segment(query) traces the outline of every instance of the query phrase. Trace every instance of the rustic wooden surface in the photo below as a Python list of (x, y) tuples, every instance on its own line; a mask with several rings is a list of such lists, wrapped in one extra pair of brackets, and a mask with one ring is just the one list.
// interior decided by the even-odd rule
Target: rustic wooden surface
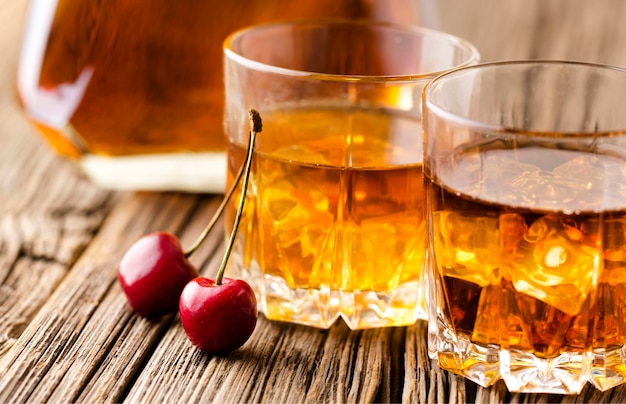
[[(626, 386), (601, 393), (588, 386), (579, 396), (509, 394), (502, 383), (486, 389), (442, 371), (427, 359), (424, 322), (408, 327), (351, 332), (341, 323), (325, 331), (261, 320), (249, 343), (226, 358), (201, 354), (189, 344), (175, 315), (156, 321), (146, 321), (131, 313), (116, 280), (116, 265), (124, 251), (140, 236), (154, 230), (168, 230), (180, 236), (185, 246), (191, 244), (217, 206), (220, 196), (171, 193), (112, 192), (95, 188), (67, 162), (57, 157), (22, 118), (14, 97), (13, 80), (27, 0), (0, 0), (0, 117), (0, 403), (9, 402), (333, 402), (626, 402)], [(467, 38), (479, 48), (484, 60), (539, 58), (580, 60), (626, 66), (626, 3), (622, 0), (476, 0), (470, 1), (432, 0), (439, 12), (438, 28)], [(212, 273), (222, 252), (223, 237), (216, 233), (191, 259), (206, 273)]]

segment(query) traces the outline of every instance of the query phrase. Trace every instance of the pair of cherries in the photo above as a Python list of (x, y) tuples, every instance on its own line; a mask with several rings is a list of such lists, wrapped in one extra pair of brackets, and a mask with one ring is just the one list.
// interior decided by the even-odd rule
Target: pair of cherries
[[(146, 235), (133, 244), (123, 257), (118, 268), (118, 279), (130, 305), (140, 315), (151, 318), (178, 311), (182, 325), (191, 343), (198, 348), (209, 353), (226, 353), (238, 348), (248, 340), (255, 328), (258, 314), (255, 295), (249, 284), (242, 280), (223, 277), (226, 265), (235, 240), (236, 234), (243, 210), (246, 191), (249, 179), (252, 156), (256, 134), (261, 132), (262, 126), (260, 115), (254, 110), (249, 111), (251, 127), (247, 158), (214, 217), (191, 248), (185, 252), (177, 238), (169, 233), (159, 232)], [(216, 223), (243, 175), (243, 182), (241, 196), (232, 232), (220, 267), (215, 280), (200, 276), (198, 270), (189, 262), (188, 257), (199, 247)]]

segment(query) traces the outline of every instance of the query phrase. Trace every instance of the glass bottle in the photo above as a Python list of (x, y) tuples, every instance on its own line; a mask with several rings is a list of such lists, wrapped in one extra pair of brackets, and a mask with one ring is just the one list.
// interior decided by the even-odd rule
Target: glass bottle
[(74, 160), (93, 182), (105, 188), (140, 190), (169, 190), (193, 192), (223, 192), (225, 183), (225, 137), (223, 133), (222, 41), (231, 31), (256, 23), (284, 19), (325, 17), (366, 18), (412, 24), (420, 23), (417, 0), (254, 0), (241, 1), (189, 0), (113, 0), (107, 1), (75, 0), (32, 0), (28, 12), (16, 80), (18, 96), (26, 115), (46, 141), (61, 155)]

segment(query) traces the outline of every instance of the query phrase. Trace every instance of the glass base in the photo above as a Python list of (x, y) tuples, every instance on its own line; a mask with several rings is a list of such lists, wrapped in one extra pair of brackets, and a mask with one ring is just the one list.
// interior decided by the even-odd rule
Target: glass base
[(527, 352), (503, 349), (496, 345), (483, 346), (469, 341), (467, 337), (455, 334), (451, 327), (446, 327), (443, 319), (439, 317), (429, 329), (429, 356), (438, 360), (440, 368), (463, 376), (484, 387), (495, 384), (500, 379), (504, 380), (508, 390), (512, 392), (531, 393), (579, 394), (588, 381), (599, 390), (604, 391), (626, 382), (626, 360), (624, 347), (597, 349), (593, 352), (582, 350), (578, 352), (563, 352), (555, 358), (539, 358)]
[(226, 158), (224, 152), (203, 152), (201, 153), (181, 153), (110, 157), (97, 155), (85, 155), (80, 158), (80, 166), (89, 178), (98, 186), (109, 189), (126, 190), (176, 191), (206, 193), (224, 193), (226, 181)]
[(602, 392), (622, 384), (626, 383), (626, 347), (612, 347), (604, 349), (595, 349), (592, 355), (593, 359), (591, 373), (589, 377), (589, 382)]
[(328, 288), (306, 289), (291, 288), (283, 278), (262, 274), (257, 265), (252, 265), (251, 271), (235, 264), (230, 267), (230, 276), (240, 277), (246, 280), (256, 292), (260, 311), (270, 320), (290, 322), (324, 329), (328, 328), (341, 317), (352, 330), (382, 327), (413, 325), (418, 319), (424, 319), (425, 312), (421, 303), (423, 298), (418, 281), (403, 283), (391, 293), (385, 293), (370, 291), (341, 291)]

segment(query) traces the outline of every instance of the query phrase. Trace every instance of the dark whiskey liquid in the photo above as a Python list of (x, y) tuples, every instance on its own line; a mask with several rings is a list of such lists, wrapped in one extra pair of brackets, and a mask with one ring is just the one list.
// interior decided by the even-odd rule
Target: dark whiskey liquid
[[(594, 154), (580, 150), (563, 150), (535, 147), (514, 149), (473, 149), (466, 154), (460, 153), (436, 168), (436, 176), (426, 179), (431, 206), (433, 241), (433, 281), (439, 285), (439, 304), (440, 322), (448, 325), (457, 338), (476, 346), (476, 352), (497, 346), (510, 354), (518, 369), (534, 366), (520, 358), (555, 359), (560, 366), (583, 369), (584, 355), (592, 350), (600, 362), (592, 373), (600, 385), (611, 375), (625, 375), (623, 361), (610, 361), (626, 342), (626, 187), (626, 161), (618, 155)], [(468, 374), (474, 363), (455, 357), (454, 350), (440, 354), (440, 366), (457, 373)]]

